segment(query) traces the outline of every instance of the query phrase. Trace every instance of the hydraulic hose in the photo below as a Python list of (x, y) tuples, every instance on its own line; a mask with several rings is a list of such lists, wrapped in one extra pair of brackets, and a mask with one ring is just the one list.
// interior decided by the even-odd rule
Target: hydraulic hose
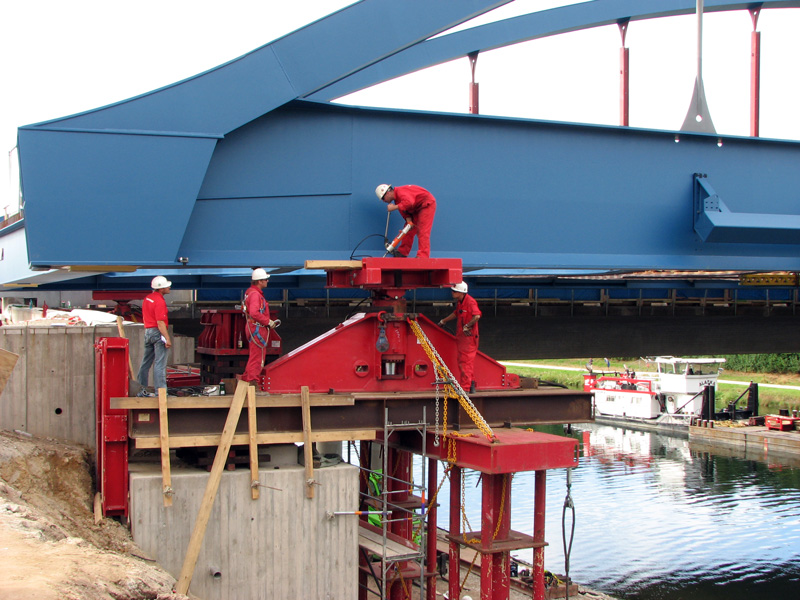
[[(571, 488), (572, 468), (567, 468), (567, 491), (562, 511), (562, 540), (564, 548), (565, 566), (565, 578), (566, 600), (569, 600), (569, 591), (570, 579), (569, 575), (571, 550), (574, 537), (575, 523), (575, 509), (573, 501), (571, 497)], [(567, 510), (571, 510), (571, 527), (569, 537), (569, 541), (567, 544), (566, 525), (566, 516)]]

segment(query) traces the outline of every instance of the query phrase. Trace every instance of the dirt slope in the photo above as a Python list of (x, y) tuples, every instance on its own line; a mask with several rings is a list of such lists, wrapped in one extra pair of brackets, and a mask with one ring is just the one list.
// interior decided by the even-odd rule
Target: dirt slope
[(113, 519), (104, 519), (96, 525), (92, 511), (93, 487), (89, 454), (86, 449), (45, 438), (37, 438), (0, 430), (0, 562), (3, 572), (0, 578), (0, 600), (180, 600), (188, 597), (172, 593), (175, 579), (145, 556), (133, 542), (127, 529)]

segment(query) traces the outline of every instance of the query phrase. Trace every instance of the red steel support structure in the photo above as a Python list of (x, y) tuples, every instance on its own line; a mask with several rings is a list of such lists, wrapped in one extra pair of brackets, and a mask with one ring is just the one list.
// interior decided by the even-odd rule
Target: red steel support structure
[(620, 62), (620, 126), (629, 126), (629, 48), (625, 47), (626, 34), (629, 23), (629, 19), (623, 19), (617, 22), (621, 37)]
[(749, 10), (753, 24), (753, 30), (751, 33), (751, 92), (750, 115), (750, 135), (753, 137), (759, 137), (760, 97), (760, 32), (757, 31), (757, 23), (761, 8), (749, 8)]
[(128, 410), (110, 408), (110, 398), (128, 396), (128, 383), (129, 343), (127, 339), (119, 337), (98, 339), (95, 345), (96, 435), (96, 451), (97, 487), (100, 494), (103, 514), (109, 516), (128, 516)]
[[(545, 498), (546, 469), (577, 467), (577, 440), (528, 430), (503, 428), (495, 431), (496, 440), (489, 440), (476, 430), (447, 433), (435, 447), (435, 433), (428, 431), (427, 452), (429, 457), (447, 461), (451, 464), (450, 473), (449, 590), (450, 598), (461, 598), (460, 547), (465, 546), (479, 553), (481, 561), (481, 600), (508, 600), (510, 592), (510, 551), (526, 548), (534, 548), (534, 599), (544, 600)], [(535, 471), (535, 487), (533, 536), (510, 530), (512, 504), (511, 485), (513, 474), (522, 471)], [(481, 527), (479, 531), (461, 531), (461, 517), (462, 468), (470, 468), (482, 473)], [(417, 441), (409, 437), (404, 440), (409, 448), (418, 450)], [(435, 490), (428, 490), (432, 501), (436, 501), (432, 496)]]
[(479, 114), (479, 85), (475, 80), (475, 74), (478, 52), (467, 54), (470, 62), (472, 79), (469, 89), (469, 114)]

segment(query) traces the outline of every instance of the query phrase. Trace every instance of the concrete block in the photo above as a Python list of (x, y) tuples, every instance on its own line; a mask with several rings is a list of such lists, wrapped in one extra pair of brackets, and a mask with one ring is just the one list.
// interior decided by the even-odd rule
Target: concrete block
[[(349, 599), (357, 597), (358, 523), (356, 516), (327, 517), (329, 511), (355, 511), (358, 503), (358, 469), (347, 463), (314, 471), (318, 483), (313, 500), (305, 498), (305, 469), (296, 465), (273, 469), (259, 469), (259, 481), (270, 488), (261, 488), (260, 499), (251, 500), (249, 470), (239, 469), (223, 473), (189, 591), (206, 600), (282, 600)], [(130, 478), (130, 513), (133, 538), (140, 547), (176, 578), (180, 573), (209, 475), (206, 471), (184, 468), (172, 469), (173, 506), (163, 507), (161, 474), (158, 465), (132, 464)]]

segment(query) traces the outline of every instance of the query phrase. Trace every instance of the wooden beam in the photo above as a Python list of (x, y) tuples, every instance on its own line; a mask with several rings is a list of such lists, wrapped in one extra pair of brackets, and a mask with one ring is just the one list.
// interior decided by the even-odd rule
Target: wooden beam
[[(167, 405), (170, 410), (177, 409), (207, 409), (230, 408), (232, 396), (204, 396), (200, 397), (168, 397)], [(301, 394), (287, 394), (263, 395), (255, 394), (256, 408), (301, 408)], [(143, 410), (158, 408), (157, 399), (148, 397), (117, 397), (110, 399), (110, 408), (114, 409)], [(354, 396), (349, 395), (310, 394), (310, 407), (331, 406), (354, 406)]]
[(254, 501), (259, 498), (259, 483), (258, 478), (259, 474), (258, 467), (258, 446), (256, 438), (257, 432), (255, 396), (255, 386), (248, 386), (247, 394), (248, 408), (248, 425), (249, 447), (249, 457), (251, 476), (251, 497)]
[(303, 433), (304, 455), (306, 482), (306, 497), (310, 499), (314, 498), (313, 461), (313, 451), (311, 437), (311, 426), (310, 405), (309, 390), (308, 386), (301, 386), (302, 411)]
[(359, 269), (363, 267), (362, 261), (352, 260), (305, 260), (305, 269), (338, 270)]
[(249, 385), (245, 382), (239, 380), (222, 433), (200, 508), (190, 540), (185, 559), (176, 586), (176, 592), (183, 595), (187, 594), (199, 554), (216, 494), (218, 489), (231, 445), (247, 392)]
[[(117, 316), (117, 324), (119, 336), (124, 339), (128, 339), (124, 331), (123, 322), (122, 316)], [(130, 377), (132, 380), (136, 380), (136, 376), (129, 351), (128, 358), (128, 362)]]
[[(339, 441), (376, 440), (376, 429), (355, 429), (349, 430), (311, 431), (310, 438), (312, 443)], [(170, 448), (217, 446), (220, 442), (220, 435), (212, 434), (208, 435), (197, 435), (171, 436), (169, 440)], [(271, 433), (257, 433), (256, 442), (260, 445), (277, 444), (300, 443), (304, 442), (304, 434), (300, 432), (275, 432)], [(160, 447), (159, 439), (155, 437), (137, 437), (134, 445), (138, 449), (156, 449)], [(232, 445), (240, 446), (249, 444), (249, 433), (233, 435)]]
[(170, 443), (168, 429), (167, 394), (166, 388), (157, 388), (158, 395), (159, 415), (159, 431), (160, 429), (159, 442), (161, 459), (162, 477), (162, 488), (164, 507), (172, 506), (173, 490), (171, 486)]

